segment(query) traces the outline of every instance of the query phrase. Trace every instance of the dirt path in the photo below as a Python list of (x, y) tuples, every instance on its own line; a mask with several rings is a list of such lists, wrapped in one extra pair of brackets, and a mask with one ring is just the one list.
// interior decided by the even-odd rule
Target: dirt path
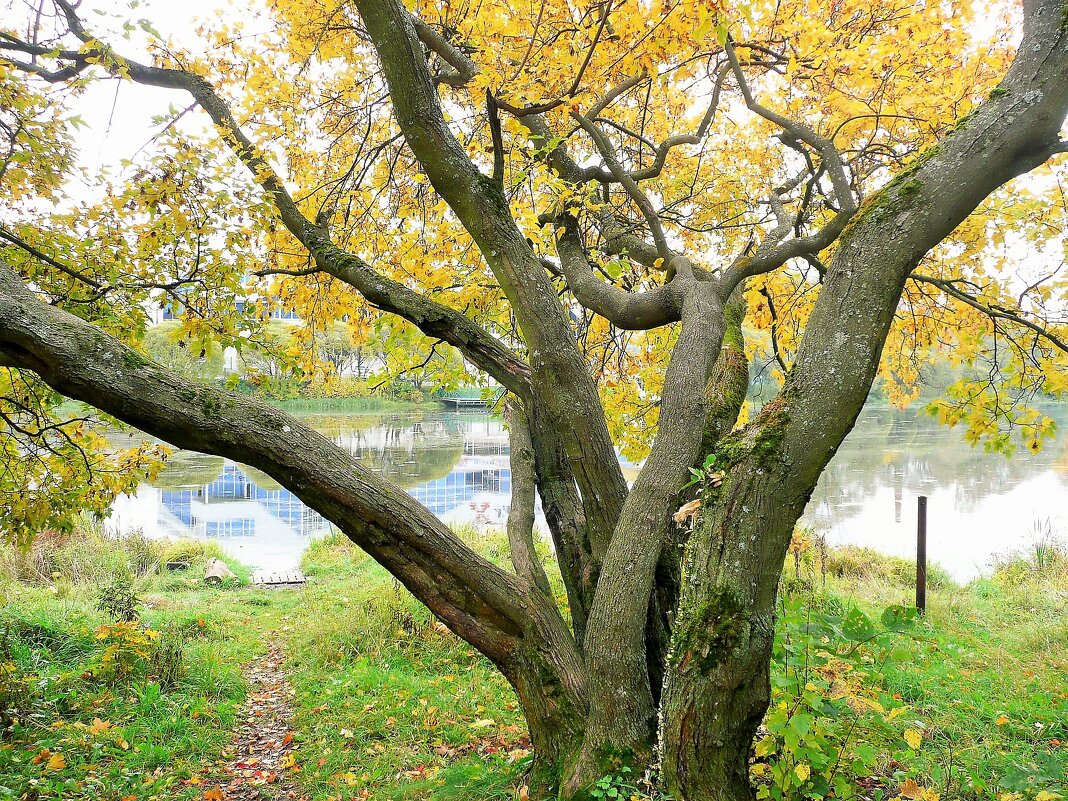
[(280, 646), (272, 643), (262, 658), (246, 667), (245, 674), (249, 684), (249, 694), (240, 712), (234, 741), (225, 754), (222, 767), (222, 782), (218, 789), (224, 801), (303, 801), (307, 798), (296, 787), (291, 778), (294, 757), (291, 726), (293, 691), (283, 667), (284, 657)]

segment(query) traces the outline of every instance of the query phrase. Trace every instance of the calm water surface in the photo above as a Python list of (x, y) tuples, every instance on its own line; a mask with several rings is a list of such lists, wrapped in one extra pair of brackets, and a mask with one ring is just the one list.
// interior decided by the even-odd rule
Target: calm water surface
[[(804, 517), (834, 544), (854, 543), (905, 557), (914, 554), (916, 497), (929, 496), (929, 555), (963, 582), (988, 570), (993, 556), (1028, 546), (1045, 526), (1062, 530), (1068, 519), (1068, 440), (1063, 435), (1038, 455), (1021, 452), (1009, 460), (964, 445), (958, 433), (944, 429), (926, 417), (880, 409), (868, 409), (822, 477)], [(336, 441), (370, 469), (396, 483), (443, 520), (480, 526), (504, 525), (510, 494), (509, 445), (502, 420), (485, 414), (436, 412), (405, 414), (308, 414), (304, 420)], [(141, 529), (151, 536), (191, 537), (216, 540), (228, 553), (256, 569), (272, 571), (294, 569), (309, 541), (329, 531), (329, 523), (265, 474), (218, 457), (178, 451), (158, 479), (116, 503), (109, 524), (119, 530)], [(624, 465), (630, 479), (635, 468)]]

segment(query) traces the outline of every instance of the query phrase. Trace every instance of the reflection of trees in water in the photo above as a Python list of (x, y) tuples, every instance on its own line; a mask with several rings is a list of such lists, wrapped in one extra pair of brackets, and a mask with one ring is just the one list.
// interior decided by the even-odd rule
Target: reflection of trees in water
[(164, 468), (153, 482), (153, 486), (161, 489), (172, 490), (200, 487), (212, 483), (222, 475), (226, 461), (221, 457), (208, 455), (187, 451), (176, 451), (167, 462)]
[(474, 423), (495, 427), (494, 423), (483, 417), (465, 419), (461, 414), (430, 414), (374, 415), (373, 424), (357, 418), (335, 418), (325, 425), (325, 421), (315, 421), (315, 427), (346, 449), (359, 460), (363, 466), (406, 489), (433, 481), (450, 473), (464, 454), (465, 441), (470, 437), (469, 431)]
[[(1022, 447), (1011, 457), (988, 453), (980, 447), (975, 449), (963, 441), (960, 431), (946, 428), (920, 412), (911, 411), (899, 412), (889, 407), (867, 408), (821, 478), (811, 506), (814, 522), (825, 523), (830, 516), (839, 520), (844, 510), (861, 507), (864, 500), (881, 488), (892, 487), (899, 505), (903, 494), (923, 494), (938, 489), (953, 489), (957, 510), (968, 510), (993, 492), (1006, 492), (1038, 474), (1052, 469), (1068, 485), (1068, 438), (1062, 436), (1047, 445), (1041, 453), (1033, 454)], [(1068, 417), (1064, 409), (1047, 410), (1063, 429)], [(900, 519), (900, 507), (894, 515)]]

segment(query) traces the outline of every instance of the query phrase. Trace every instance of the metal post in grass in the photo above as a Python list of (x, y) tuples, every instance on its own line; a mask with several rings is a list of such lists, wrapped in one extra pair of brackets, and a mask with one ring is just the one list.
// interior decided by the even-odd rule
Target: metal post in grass
[(920, 614), (924, 614), (926, 610), (927, 566), (927, 504), (928, 498), (921, 495), (918, 499), (916, 566), (916, 607)]

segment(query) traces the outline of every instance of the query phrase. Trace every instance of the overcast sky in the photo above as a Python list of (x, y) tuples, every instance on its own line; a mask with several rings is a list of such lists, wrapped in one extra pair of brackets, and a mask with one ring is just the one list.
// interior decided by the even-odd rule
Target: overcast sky
[[(82, 163), (92, 171), (103, 165), (117, 165), (121, 159), (131, 157), (166, 126), (152, 123), (152, 117), (166, 114), (170, 107), (185, 109), (192, 101), (186, 92), (142, 86), (129, 81), (107, 80), (94, 83), (71, 107), (88, 125), (79, 132)], [(199, 22), (213, 19), (221, 10), (230, 19), (240, 16), (252, 17), (250, 2), (234, 3), (227, 0), (146, 0), (132, 12), (126, 3), (103, 0), (83, 1), (80, 12), (90, 29), (104, 37), (108, 30), (113, 32), (106, 38), (118, 51), (136, 59), (149, 60), (145, 45), (147, 37), (139, 30), (132, 32), (130, 41), (123, 39), (120, 32), (123, 18), (134, 22), (144, 17), (166, 38), (182, 49), (196, 53), (204, 47), (195, 30)], [(183, 125), (209, 125), (207, 117), (197, 108), (183, 118)], [(106, 15), (99, 15), (96, 10), (105, 11)]]

